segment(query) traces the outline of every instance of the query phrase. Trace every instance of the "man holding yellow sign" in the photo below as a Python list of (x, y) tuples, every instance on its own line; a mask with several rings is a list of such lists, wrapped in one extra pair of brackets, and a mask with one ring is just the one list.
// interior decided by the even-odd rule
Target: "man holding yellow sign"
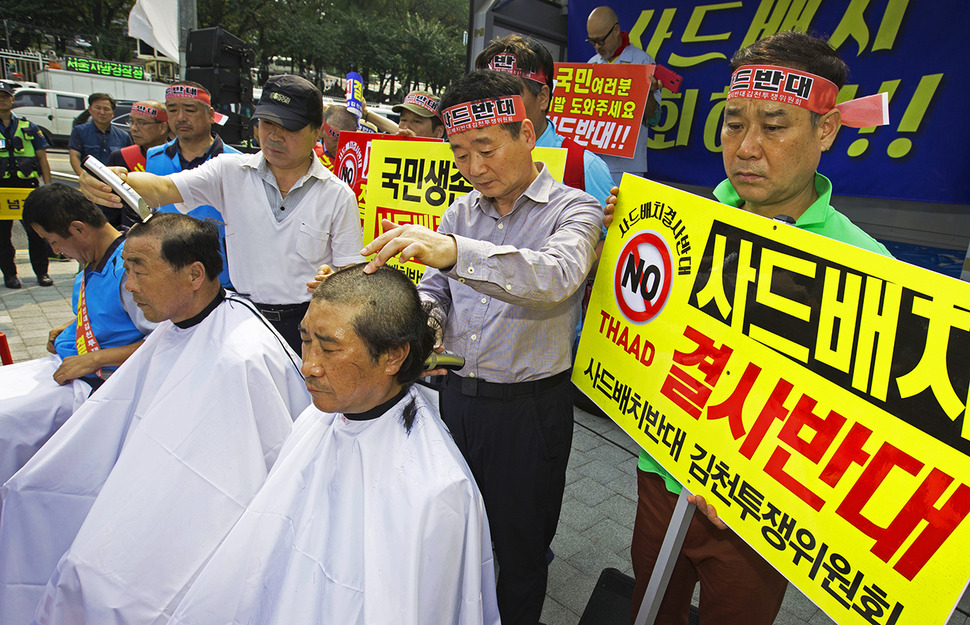
[[(739, 51), (732, 60), (732, 77), (721, 134), (726, 179), (713, 192), (720, 202), (888, 256), (886, 249), (830, 206), (832, 184), (816, 171), (822, 152), (831, 147), (841, 123), (855, 128), (888, 124), (884, 93), (836, 105), (836, 95), (849, 70), (828, 43), (801, 33), (785, 32), (767, 38)], [(770, 625), (775, 619), (787, 586), (786, 579), (732, 531), (721, 532), (726, 526), (701, 496), (693, 500), (707, 517), (694, 516), (655, 622), (686, 624), (692, 592), (698, 580), (702, 585), (701, 622)], [(682, 486), (646, 452), (641, 452), (638, 468), (638, 508), (631, 551), (637, 580), (633, 609), (636, 617)], [(612, 206), (607, 206), (607, 222), (612, 221)]]

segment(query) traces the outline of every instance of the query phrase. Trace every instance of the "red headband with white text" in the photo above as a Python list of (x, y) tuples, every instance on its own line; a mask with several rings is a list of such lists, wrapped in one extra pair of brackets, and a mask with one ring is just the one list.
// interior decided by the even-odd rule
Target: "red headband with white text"
[(836, 104), (839, 89), (834, 83), (820, 76), (790, 68), (775, 66), (747, 65), (738, 68), (733, 74), (727, 99), (749, 98), (773, 101), (797, 106), (822, 115), (836, 108), (841, 112), (841, 124), (855, 128), (863, 128), (889, 124), (887, 93), (880, 93)]
[(160, 122), (167, 122), (167, 111), (163, 109), (159, 109), (140, 102), (136, 102), (131, 106), (130, 114), (135, 115), (140, 115), (150, 117)]
[(407, 95), (404, 99), (403, 104), (414, 104), (428, 111), (433, 115), (437, 114), (438, 105), (438, 101), (435, 99), (426, 95), (412, 92)]
[(516, 55), (511, 53), (505, 53), (497, 54), (489, 61), (489, 69), (507, 73), (537, 82), (544, 85), (548, 83), (548, 78), (541, 69), (531, 72), (525, 72), (519, 68)]
[(211, 102), (210, 95), (203, 90), (187, 85), (172, 85), (166, 89), (165, 97), (166, 101), (173, 99), (180, 98), (197, 100), (211, 106)]
[(527, 118), (523, 101), (520, 95), (511, 95), (492, 99), (486, 99), (460, 104), (446, 109), (441, 115), (443, 123), (449, 136), (470, 130), (498, 124), (523, 121)]

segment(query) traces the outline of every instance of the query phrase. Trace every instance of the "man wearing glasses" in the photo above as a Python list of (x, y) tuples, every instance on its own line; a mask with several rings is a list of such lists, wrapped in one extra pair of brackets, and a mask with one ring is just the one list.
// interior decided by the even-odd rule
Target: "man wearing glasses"
[[(654, 59), (641, 49), (630, 44), (628, 33), (620, 29), (616, 13), (609, 6), (600, 6), (593, 10), (588, 17), (586, 42), (593, 46), (596, 52), (587, 62), (595, 63), (655, 64)], [(638, 137), (635, 154), (632, 158), (604, 155), (602, 157), (609, 167), (615, 183), (619, 185), (623, 171), (645, 178), (647, 170), (647, 133), (644, 129)], [(651, 76), (651, 96), (647, 100), (643, 121), (643, 126), (652, 126), (659, 122), (660, 114), (660, 84)]]
[(128, 128), (134, 144), (112, 152), (108, 160), (108, 166), (124, 166), (130, 171), (145, 171), (147, 152), (149, 148), (166, 143), (169, 139), (169, 130), (167, 113), (163, 104), (153, 100), (145, 100), (134, 103), (129, 114)]

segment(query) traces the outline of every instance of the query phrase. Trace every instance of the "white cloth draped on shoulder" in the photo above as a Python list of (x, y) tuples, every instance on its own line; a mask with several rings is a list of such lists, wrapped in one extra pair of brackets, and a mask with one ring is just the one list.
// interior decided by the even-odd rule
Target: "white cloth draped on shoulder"
[(90, 385), (79, 379), (63, 386), (54, 381), (53, 375), (63, 360), (57, 355), (50, 355), (46, 357), (0, 367), (0, 486), (30, 459), (87, 398), (91, 391)]
[(310, 402), (295, 356), (247, 303), (227, 298), (198, 323), (184, 329), (164, 321), (146, 341), (2, 489), (4, 505), (0, 527), (0, 624), (56, 623), (112, 625), (164, 623), (187, 587), (261, 486), (297, 416)]
[[(437, 414), (413, 388), (382, 416), (368, 420), (351, 420), (340, 414), (323, 413), (311, 406), (298, 419), (267, 481), (185, 596), (169, 625), (220, 625), (233, 624), (288, 625), (334, 623), (344, 625), (384, 623), (399, 625), (473, 625), (498, 623), (493, 562), (483, 501), (469, 469)], [(409, 434), (401, 415), (412, 401), (417, 409)]]

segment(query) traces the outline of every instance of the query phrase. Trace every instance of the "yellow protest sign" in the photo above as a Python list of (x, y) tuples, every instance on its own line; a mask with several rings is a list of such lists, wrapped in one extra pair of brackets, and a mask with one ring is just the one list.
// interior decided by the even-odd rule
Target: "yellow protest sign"
[(23, 202), (33, 189), (29, 188), (0, 188), (0, 220), (13, 220), (22, 218), (22, 212)]
[[(419, 224), (436, 231), (444, 210), (458, 198), (474, 190), (461, 174), (455, 164), (449, 143), (436, 143), (374, 140), (371, 144), (368, 182), (364, 212), (364, 241), (365, 245), (381, 234), (381, 219), (387, 219), (397, 224)], [(534, 159), (544, 162), (555, 179), (562, 182), (566, 158), (566, 150), (559, 148), (536, 148), (533, 152)], [(425, 265), (412, 261), (400, 265), (395, 259), (386, 263), (403, 271), (416, 283), (420, 281)]]
[(726, 523), (839, 624), (920, 625), (945, 622), (962, 594), (970, 572), (965, 554), (970, 546), (970, 434), (966, 412), (970, 379), (970, 284), (966, 283), (655, 183), (625, 175), (595, 282), (573, 372), (573, 381), (685, 487), (712, 502)]

